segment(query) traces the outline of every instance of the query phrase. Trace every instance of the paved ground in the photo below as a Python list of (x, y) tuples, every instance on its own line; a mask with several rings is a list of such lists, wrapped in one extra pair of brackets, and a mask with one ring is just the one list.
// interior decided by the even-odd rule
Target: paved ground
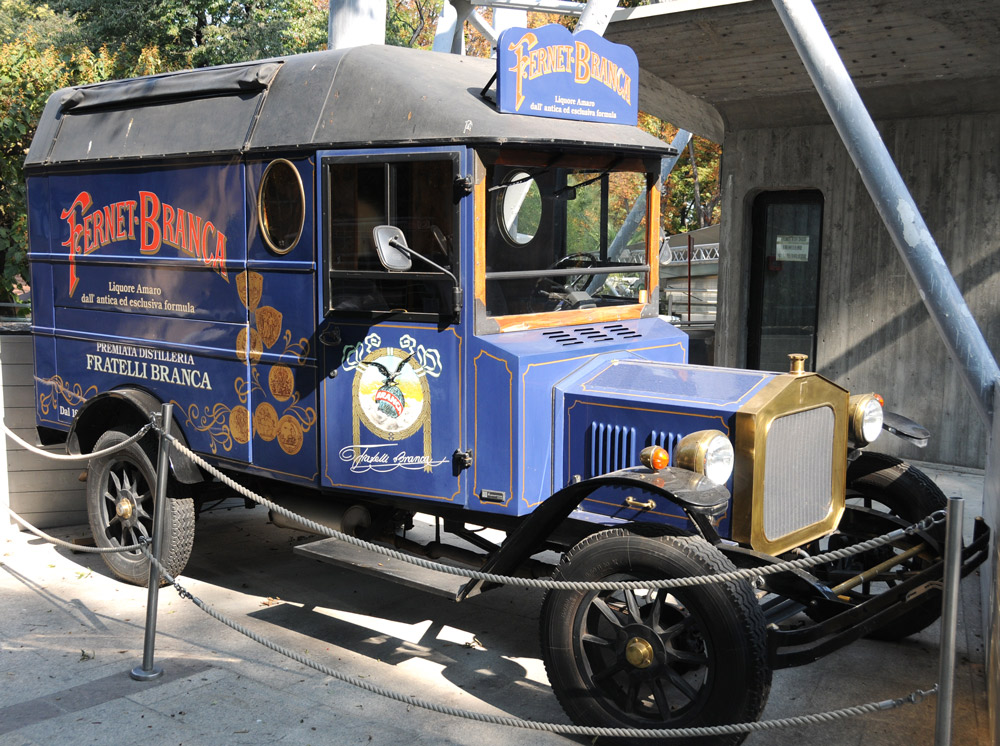
[[(57, 549), (25, 533), (0, 535), (0, 744), (327, 744), (584, 744), (590, 741), (471, 723), (401, 705), (343, 684), (257, 645), (220, 624), (167, 588), (161, 594), (156, 660), (166, 671), (164, 678), (144, 683), (132, 681), (127, 672), (141, 663), (146, 591), (112, 581), (99, 557)], [(467, 709), (547, 721), (566, 722), (546, 680), (536, 647), (540, 592), (504, 589), (458, 604), (293, 555), (292, 545), (308, 540), (300, 534), (268, 525), (264, 511), (238, 508), (203, 514), (194, 553), (181, 582), (195, 595), (263, 635), (334, 668), (390, 688)], [(898, 645), (863, 640), (811, 666), (777, 672), (764, 718), (776, 718), (889, 699), (932, 685), (937, 678), (939, 630), (937, 625)], [(755, 734), (746, 741), (749, 746), (933, 744), (935, 704), (931, 701), (837, 724)], [(954, 745), (988, 746), (978, 579), (970, 576), (962, 585), (956, 688)], [(963, 495), (969, 520), (980, 511), (982, 475), (932, 470), (946, 493)], [(52, 530), (61, 539), (85, 536), (86, 526)]]

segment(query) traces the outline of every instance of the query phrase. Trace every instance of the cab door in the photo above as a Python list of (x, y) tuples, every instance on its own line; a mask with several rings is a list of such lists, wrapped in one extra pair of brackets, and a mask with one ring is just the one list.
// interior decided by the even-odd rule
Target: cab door
[[(465, 504), (460, 454), (466, 450), (463, 424), (464, 390), (462, 318), (455, 310), (454, 280), (434, 263), (460, 278), (459, 253), (462, 231), (462, 172), (466, 153), (464, 148), (423, 148), (410, 150), (330, 151), (318, 153), (322, 243), (323, 309), (319, 338), (323, 351), (324, 376), (321, 385), (323, 459), (321, 481), (327, 487)], [(390, 272), (382, 266), (375, 248), (373, 229), (382, 224), (400, 228), (415, 256), (408, 272)]]

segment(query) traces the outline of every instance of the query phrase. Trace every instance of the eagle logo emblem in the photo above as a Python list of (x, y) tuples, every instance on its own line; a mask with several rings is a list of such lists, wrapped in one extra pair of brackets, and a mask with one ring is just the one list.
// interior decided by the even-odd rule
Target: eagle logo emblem
[(430, 460), (431, 440), (431, 404), (426, 372), (412, 353), (390, 347), (375, 350), (363, 358), (356, 367), (353, 385), (354, 427), (354, 446), (361, 444), (361, 424), (376, 435), (386, 440), (395, 441), (406, 439), (422, 430), (425, 456)]

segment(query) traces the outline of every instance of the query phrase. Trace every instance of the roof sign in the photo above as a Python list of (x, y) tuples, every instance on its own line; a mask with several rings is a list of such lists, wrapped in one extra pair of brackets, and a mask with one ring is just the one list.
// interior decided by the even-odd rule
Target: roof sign
[(638, 63), (636, 55), (629, 47), (612, 43), (590, 30), (572, 34), (562, 25), (552, 24), (535, 29), (509, 28), (500, 34), (497, 49), (497, 98), (500, 112), (555, 118), (637, 125)]

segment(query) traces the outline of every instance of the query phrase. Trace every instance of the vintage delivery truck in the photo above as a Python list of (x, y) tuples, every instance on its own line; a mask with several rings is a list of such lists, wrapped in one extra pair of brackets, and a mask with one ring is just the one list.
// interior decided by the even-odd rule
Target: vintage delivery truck
[[(82, 454), (121, 443), (172, 402), (176, 437), (219, 469), (277, 502), (322, 510), (327, 523), (346, 532), (502, 574), (534, 573), (568, 579), (645, 579), (708, 574), (813, 554), (904, 527), (944, 506), (943, 495), (925, 475), (897, 459), (864, 450), (886, 423), (903, 437), (925, 438), (919, 427), (885, 412), (875, 394), (853, 395), (793, 360), (788, 373), (687, 365), (688, 337), (658, 315), (659, 165), (671, 148), (634, 127), (636, 69), (588, 36), (565, 40), (521, 30), (502, 41), (500, 63), (389, 47), (362, 47), (59, 90), (48, 102), (26, 161), (38, 432)], [(845, 560), (746, 581), (658, 591), (548, 591), (540, 615), (542, 653), (553, 689), (574, 722), (652, 728), (740, 722), (759, 717), (775, 669), (807, 663), (865, 634), (895, 640), (924, 628), (939, 615), (942, 533), (938, 527)], [(123, 451), (89, 462), (85, 491), (94, 537), (99, 546), (129, 545), (151, 532), (154, 433)], [(191, 552), (196, 511), (219, 494), (219, 484), (175, 449), (166, 512), (166, 566), (179, 574)], [(144, 583), (147, 570), (142, 554), (105, 555), (112, 571), (127, 582)], [(443, 540), (420, 546), (402, 537), (416, 513), (434, 516)], [(986, 539), (982, 530), (964, 552), (964, 573), (983, 561)], [(477, 526), (506, 532), (501, 544), (484, 539)], [(556, 92), (532, 93), (535, 80), (557, 81)], [(534, 556), (553, 549), (562, 556), (555, 567)], [(489, 587), (469, 581), (458, 600)], [(697, 742), (737, 743), (741, 735)]]

